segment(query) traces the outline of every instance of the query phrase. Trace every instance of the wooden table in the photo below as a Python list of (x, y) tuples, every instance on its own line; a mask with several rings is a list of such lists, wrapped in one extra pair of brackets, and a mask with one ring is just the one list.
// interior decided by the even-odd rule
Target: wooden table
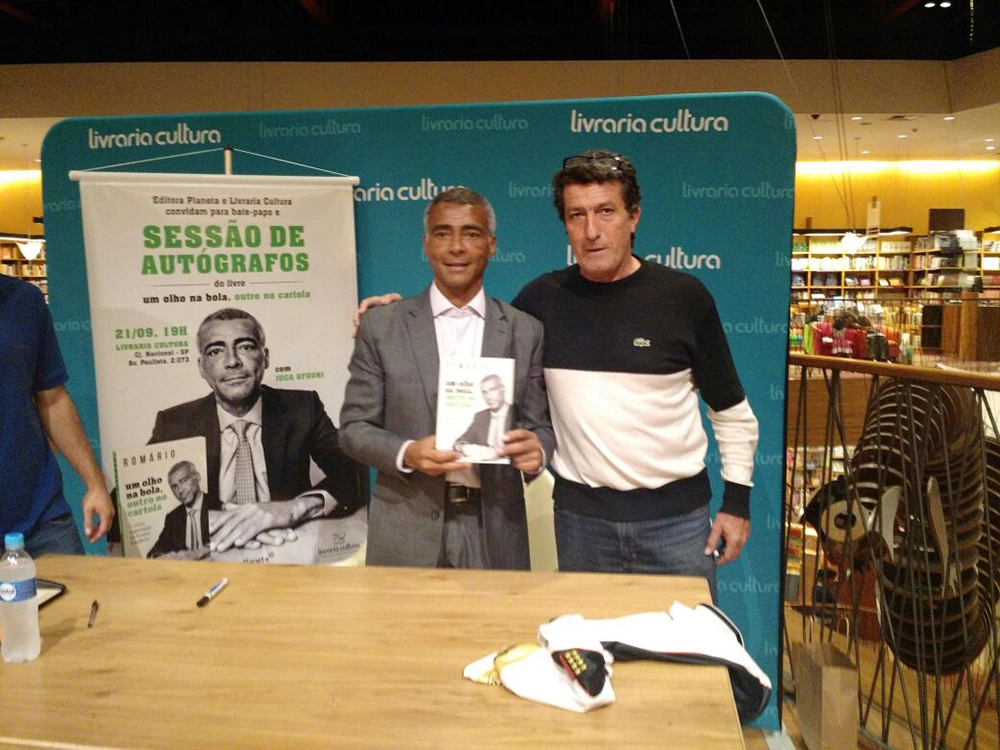
[[(665, 609), (675, 600), (693, 604), (708, 598), (702, 579), (646, 576), (241, 565), (229, 563), (49, 556), (38, 559), (39, 576), (65, 582), (68, 592), (41, 610), (42, 654), (27, 665), (0, 664), (0, 743), (48, 747), (275, 748), (523, 746), (741, 748), (744, 741), (724, 668), (648, 662), (617, 663), (613, 670), (617, 703), (582, 715), (521, 699), (502, 688), (477, 684), (461, 677), (465, 665), (507, 644), (535, 641), (539, 623), (573, 611), (594, 618)], [(194, 606), (201, 594), (224, 575), (230, 585), (204, 608)], [(86, 626), (94, 599), (101, 603), (93, 629)]]

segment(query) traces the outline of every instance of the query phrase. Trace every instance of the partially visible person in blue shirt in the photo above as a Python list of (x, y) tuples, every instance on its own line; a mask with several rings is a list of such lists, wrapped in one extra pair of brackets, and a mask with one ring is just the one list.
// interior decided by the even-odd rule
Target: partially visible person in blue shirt
[(0, 275), (0, 538), (8, 532), (23, 532), (27, 551), (34, 557), (47, 553), (84, 554), (84, 548), (70, 508), (64, 496), (61, 475), (52, 446), (63, 455), (87, 486), (82, 505), (85, 535), (92, 543), (107, 533), (115, 513), (106, 485), (74, 404), (64, 385), (69, 377), (59, 349), (49, 311), (41, 292), (28, 282)]

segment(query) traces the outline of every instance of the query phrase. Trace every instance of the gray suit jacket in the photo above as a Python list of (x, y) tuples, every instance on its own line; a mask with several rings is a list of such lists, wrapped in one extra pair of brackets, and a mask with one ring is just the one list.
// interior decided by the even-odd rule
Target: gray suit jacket
[[(395, 465), (403, 442), (435, 433), (439, 360), (428, 289), (421, 294), (365, 313), (361, 318), (340, 418), (340, 445), (346, 454), (378, 470), (378, 478), (370, 503), (366, 562), (377, 565), (437, 566), (444, 525), (445, 479), (417, 472), (403, 473)], [(514, 395), (522, 426), (538, 435), (548, 459), (554, 453), (555, 437), (549, 420), (542, 365), (543, 332), (541, 322), (499, 300), (488, 298), (482, 356), (515, 358)], [(528, 569), (530, 565), (525, 507), (520, 473), (509, 465), (480, 465), (483, 517), (488, 565), (497, 569)]]

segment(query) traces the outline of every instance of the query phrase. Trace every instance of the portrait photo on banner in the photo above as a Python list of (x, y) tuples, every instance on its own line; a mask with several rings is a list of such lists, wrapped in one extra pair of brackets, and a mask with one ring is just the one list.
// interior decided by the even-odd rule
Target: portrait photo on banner
[[(80, 181), (103, 465), (115, 468), (123, 551), (126, 555), (203, 557), (230, 561), (304, 563), (336, 562), (357, 552), (366, 532), (363, 470), (340, 452), (331, 415), (339, 413), (351, 343), (350, 317), (357, 298), (352, 179), (113, 173), (74, 173)], [(172, 517), (180, 524), (181, 508), (187, 508), (186, 540), (168, 549), (161, 542)], [(322, 345), (307, 333), (319, 319), (328, 322)], [(197, 502), (187, 495), (197, 485)], [(132, 490), (124, 490), (123, 471)]]

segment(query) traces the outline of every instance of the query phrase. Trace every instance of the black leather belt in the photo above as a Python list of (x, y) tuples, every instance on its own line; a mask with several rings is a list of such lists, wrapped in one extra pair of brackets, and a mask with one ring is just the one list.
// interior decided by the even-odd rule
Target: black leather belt
[(446, 483), (446, 501), (453, 503), (470, 502), (468, 501), (478, 502), (480, 499), (480, 488), (475, 488), (456, 484)]

